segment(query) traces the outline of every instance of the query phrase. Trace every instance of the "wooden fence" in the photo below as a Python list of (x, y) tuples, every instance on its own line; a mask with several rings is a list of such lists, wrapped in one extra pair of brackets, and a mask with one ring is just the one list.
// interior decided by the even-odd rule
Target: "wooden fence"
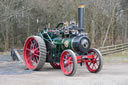
[(101, 47), (99, 49), (102, 54), (102, 55), (106, 55), (115, 53), (123, 51), (127, 49), (128, 49), (128, 43), (124, 43), (122, 44), (113, 45), (109, 46)]

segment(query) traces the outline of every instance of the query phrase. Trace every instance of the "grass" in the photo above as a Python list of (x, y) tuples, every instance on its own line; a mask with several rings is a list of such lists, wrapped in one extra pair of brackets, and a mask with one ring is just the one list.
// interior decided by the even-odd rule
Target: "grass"
[(4, 52), (0, 52), (0, 55), (3, 55), (10, 56), (10, 52), (8, 51)]
[(127, 50), (125, 51), (124, 51), (117, 53), (104, 56), (104, 63), (128, 63), (128, 50)]

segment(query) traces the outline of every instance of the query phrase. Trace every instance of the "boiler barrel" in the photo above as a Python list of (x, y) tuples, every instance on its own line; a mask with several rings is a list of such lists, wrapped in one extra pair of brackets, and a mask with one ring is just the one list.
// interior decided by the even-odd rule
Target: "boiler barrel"
[(81, 35), (82, 36), (78, 36), (71, 38), (64, 38), (61, 43), (62, 43), (61, 48), (62, 46), (62, 50), (70, 49), (76, 52), (82, 53), (86, 53), (90, 48), (90, 44), (91, 45), (89, 38), (88, 40), (88, 37)]

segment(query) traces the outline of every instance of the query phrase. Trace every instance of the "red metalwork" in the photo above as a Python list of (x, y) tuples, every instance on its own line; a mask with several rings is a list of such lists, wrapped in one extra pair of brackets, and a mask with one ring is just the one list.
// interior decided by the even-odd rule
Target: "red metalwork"
[(94, 55), (88, 55), (87, 54), (86, 59), (83, 59), (81, 58), (86, 56), (77, 56), (77, 63), (80, 63), (85, 62), (85, 63), (90, 61), (87, 59), (91, 59), (94, 58)]
[(82, 63), (82, 56), (77, 56), (77, 63)]
[(51, 62), (50, 61), (51, 66), (56, 69), (60, 69), (60, 64), (59, 63)]
[(25, 62), (28, 67), (33, 70), (38, 64), (40, 57), (40, 53), (39, 52), (40, 48), (38, 44), (38, 43), (34, 37), (30, 37), (32, 38), (29, 38), (26, 42), (24, 50), (24, 56)]
[(67, 51), (66, 51), (62, 54), (61, 59), (61, 63), (60, 61), (61, 65), (61, 69), (63, 70), (64, 74), (69, 75), (72, 73), (73, 69), (73, 57), (68, 54), (71, 54)]
[(92, 59), (88, 60), (88, 62), (85, 62), (89, 71), (94, 72), (96, 72), (98, 69), (100, 65), (99, 64), (99, 57), (100, 57), (95, 51), (91, 50), (88, 52), (88, 53), (94, 56)]

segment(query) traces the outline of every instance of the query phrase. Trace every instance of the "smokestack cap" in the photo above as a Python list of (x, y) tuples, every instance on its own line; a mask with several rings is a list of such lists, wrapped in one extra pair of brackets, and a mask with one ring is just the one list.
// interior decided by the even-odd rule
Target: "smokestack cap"
[(85, 5), (79, 5), (78, 9), (79, 8), (85, 8)]

